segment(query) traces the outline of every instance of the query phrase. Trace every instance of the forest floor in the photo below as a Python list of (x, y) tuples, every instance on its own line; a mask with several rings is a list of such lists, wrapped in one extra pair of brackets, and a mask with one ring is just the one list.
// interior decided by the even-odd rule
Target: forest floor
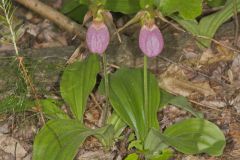
[[(227, 144), (223, 155), (219, 157), (210, 157), (204, 154), (196, 156), (185, 155), (175, 152), (174, 160), (240, 160), (240, 54), (229, 49), (223, 46), (234, 46), (233, 45), (234, 37), (234, 22), (231, 20), (222, 26), (215, 37), (215, 39), (221, 42), (222, 46), (213, 44), (211, 49), (203, 51), (199, 49), (193, 37), (186, 33), (183, 33), (169, 26), (165, 26), (161, 27), (165, 40), (166, 46), (163, 53), (156, 60), (152, 60), (149, 67), (154, 74), (159, 78), (159, 85), (164, 89), (176, 95), (181, 95), (187, 97), (195, 109), (204, 113), (205, 118), (219, 126), (226, 136)], [(80, 41), (70, 34), (58, 28), (48, 20), (44, 19), (30, 11), (18, 6), (17, 14), (17, 18), (23, 25), (21, 29), (22, 36), (18, 43), (20, 49), (29, 49), (28, 54), (27, 62), (35, 83), (38, 92), (44, 97), (49, 97), (60, 98), (58, 81), (62, 71), (69, 57), (79, 45)], [(41, 127), (41, 124), (36, 113), (26, 111), (22, 112), (4, 113), (0, 114), (0, 160), (30, 160), (32, 155), (32, 147), (35, 135)], [(108, 55), (110, 66), (123, 66), (140, 67), (143, 65), (141, 61), (142, 57), (138, 48), (136, 30), (140, 28), (135, 26), (125, 31), (122, 38), (123, 42), (120, 44), (116, 39), (112, 41), (108, 51)], [(127, 153), (127, 146), (126, 142), (120, 141), (109, 151), (103, 151), (101, 144), (93, 137), (89, 137), (79, 151), (78, 155), (75, 159), (82, 160), (90, 160), (99, 159), (103, 160), (122, 159)], [(5, 92), (0, 93), (0, 100), (8, 94), (15, 94), (16, 90), (16, 86), (11, 79), (17, 79), (13, 73), (10, 77), (10, 72), (15, 73), (9, 64), (13, 60), (2, 58), (10, 55), (13, 51), (13, 45), (0, 44), (0, 66), (5, 69), (0, 72), (0, 85), (4, 86), (0, 90)], [(187, 112), (181, 110), (173, 106), (169, 106), (158, 113), (159, 120), (162, 129), (180, 120), (190, 116)], [(105, 100), (95, 92), (94, 94), (98, 103), (89, 98), (88, 108), (85, 114), (85, 124), (93, 129), (98, 123), (101, 113), (101, 106)], [(116, 20), (118, 27), (123, 25), (127, 18), (121, 17)], [(60, 57), (54, 51), (61, 52), (61, 50), (55, 48), (61, 48), (64, 53), (59, 53)], [(236, 45), (240, 49), (240, 36)], [(50, 61), (46, 60), (51, 56), (53, 57)], [(36, 60), (35, 56), (41, 58)], [(37, 50), (36, 54), (33, 50)]]

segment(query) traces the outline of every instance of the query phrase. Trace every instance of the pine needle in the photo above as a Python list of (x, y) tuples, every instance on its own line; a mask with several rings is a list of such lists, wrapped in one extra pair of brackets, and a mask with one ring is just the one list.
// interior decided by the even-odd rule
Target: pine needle
[(44, 125), (45, 122), (44, 117), (41, 111), (38, 95), (36, 91), (36, 89), (34, 85), (26, 67), (25, 66), (24, 61), (24, 57), (20, 56), (19, 54), (19, 50), (17, 46), (17, 39), (16, 34), (17, 36), (17, 30), (15, 30), (16, 26), (13, 24), (14, 14), (16, 9), (13, 6), (11, 0), (1, 0), (0, 3), (0, 12), (2, 12), (3, 16), (0, 17), (1, 23), (2, 21), (3, 27), (4, 29), (8, 29), (10, 33), (10, 38), (7, 35), (7, 38), (5, 38), (5, 36), (2, 37), (6, 39), (6, 40), (10, 39), (14, 47), (15, 52), (16, 56), (16, 60), (18, 61), (18, 67), (24, 80), (26, 84), (33, 96), (36, 101), (36, 111), (40, 112), (40, 119)]

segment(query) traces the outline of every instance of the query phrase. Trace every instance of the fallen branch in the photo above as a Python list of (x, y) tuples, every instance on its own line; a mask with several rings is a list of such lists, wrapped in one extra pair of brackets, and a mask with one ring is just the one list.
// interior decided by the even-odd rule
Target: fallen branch
[(73, 33), (77, 35), (82, 39), (85, 39), (85, 35), (86, 31), (82, 26), (75, 22), (70, 19), (64, 15), (53, 8), (49, 6), (38, 0), (17, 0), (15, 1), (30, 9), (42, 16), (46, 18), (55, 23), (55, 24), (71, 33)]

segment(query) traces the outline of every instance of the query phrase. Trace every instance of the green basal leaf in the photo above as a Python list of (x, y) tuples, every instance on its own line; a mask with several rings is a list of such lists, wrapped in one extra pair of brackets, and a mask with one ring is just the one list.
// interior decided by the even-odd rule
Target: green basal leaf
[(124, 160), (139, 160), (138, 155), (135, 153), (131, 153), (133, 154), (129, 154)]
[(130, 142), (136, 139), (135, 133), (131, 132), (128, 138), (127, 139), (128, 142)]
[[(157, 81), (152, 74), (148, 73), (148, 88), (149, 102), (148, 107), (144, 108), (143, 82), (143, 69), (131, 69), (124, 68), (117, 70), (114, 74), (110, 75), (110, 80), (109, 78), (110, 86), (110, 94), (109, 98), (112, 105), (115, 111), (124, 122), (128, 124), (132, 128), (133, 128), (136, 134), (138, 139), (143, 140), (147, 134), (150, 128), (159, 128), (157, 118), (157, 111), (159, 106), (160, 100), (160, 93)], [(100, 84), (103, 85), (103, 83)]]
[[(80, 5), (81, 4), (89, 5), (89, 0), (77, 0), (75, 1), (79, 1)], [(104, 1), (106, 0), (101, 0)]]
[(92, 2), (98, 6), (105, 5), (107, 1), (108, 0), (92, 0)]
[(198, 16), (201, 15), (202, 11), (202, 0), (167, 0), (161, 0), (160, 3), (160, 11), (164, 13), (163, 14), (168, 16), (174, 13), (178, 12), (181, 17), (185, 19), (194, 19)]
[(56, 101), (52, 99), (43, 99), (45, 100), (41, 100), (39, 101), (41, 106), (42, 112), (48, 117), (46, 118), (53, 119), (69, 119), (68, 115), (60, 109), (57, 105), (57, 101)]
[(133, 149), (131, 148), (135, 148), (140, 151), (143, 151), (143, 145), (141, 140), (133, 140), (133, 142), (132, 140), (128, 146), (128, 150)]
[[(104, 8), (109, 10), (113, 12), (118, 12), (126, 14), (131, 14), (136, 13), (141, 9), (140, 5), (139, 0), (95, 0), (97, 1), (93, 3), (101, 3), (104, 7)], [(66, 14), (72, 18), (73, 19), (79, 22), (82, 22), (83, 16), (86, 12), (86, 9), (89, 4), (88, 5), (88, 0), (69, 0), (65, 2), (61, 10), (64, 14)], [(149, 2), (145, 0), (147, 4)], [(79, 15), (79, 16), (76, 15), (80, 14)], [(154, 0), (150, 0), (152, 1)]]
[(130, 14), (138, 12), (140, 9), (139, 0), (107, 0), (106, 5), (105, 3), (105, 8), (111, 11), (116, 12), (120, 12), (126, 14)]
[(160, 6), (161, 0), (154, 0), (154, 6), (158, 9)]
[(158, 131), (154, 129), (153, 128), (153, 133), (161, 139), (165, 143), (169, 145), (174, 147), (177, 150), (183, 153), (188, 154), (193, 154), (206, 153), (212, 156), (220, 156), (223, 152), (224, 146), (225, 148), (226, 143), (224, 135), (220, 129), (214, 124), (206, 120), (197, 118), (193, 118), (185, 120), (184, 120), (173, 125), (169, 127), (165, 130), (163, 134)]
[(65, 0), (61, 9), (61, 12), (65, 14), (70, 12), (80, 6), (80, 4), (78, 0)]
[(0, 113), (15, 112), (22, 112), (32, 108), (35, 105), (33, 100), (31, 100), (24, 96), (9, 96), (1, 100), (0, 101)]
[(185, 97), (181, 96), (175, 96), (163, 90), (161, 90), (161, 96), (160, 109), (161, 109), (168, 104), (171, 104), (175, 106), (185, 110), (189, 112), (196, 117), (201, 118), (203, 118), (203, 114), (201, 112), (195, 111), (192, 107), (190, 102), (188, 102), (188, 101)]
[(194, 35), (199, 35), (199, 31), (198, 26), (199, 28), (198, 24), (199, 25), (197, 21), (195, 20), (186, 20), (178, 16), (172, 15), (170, 17), (180, 24), (180, 25), (188, 31), (192, 33)]
[(161, 98), (159, 99), (161, 99), (159, 109), (161, 110), (164, 106), (168, 105), (171, 100), (175, 98), (175, 96), (167, 92), (162, 89), (160, 89), (161, 94), (160, 95)]
[(226, 0), (207, 0), (207, 4), (211, 7), (218, 7), (223, 6), (226, 2)]
[(163, 152), (159, 155), (152, 155), (148, 158), (151, 160), (168, 160), (173, 157), (173, 152), (169, 149), (165, 149), (161, 151)]
[(142, 9), (145, 9), (147, 7), (153, 7), (153, 6), (155, 2), (155, 0), (140, 0), (140, 5)]
[[(234, 14), (233, 9), (233, 4), (234, 6), (233, 0), (228, 0), (224, 8), (217, 12), (206, 17), (202, 18), (199, 24), (199, 35), (204, 36), (211, 38), (214, 36), (218, 28), (224, 23), (231, 18)], [(206, 47), (210, 46), (212, 40), (202, 39), (203, 38), (199, 39), (201, 43), (201, 45)], [(236, 1), (237, 9), (238, 13), (240, 10), (240, 1)]]
[(83, 121), (83, 114), (84, 114), (87, 101), (89, 95), (93, 89), (95, 85), (96, 81), (96, 77), (100, 70), (100, 64), (97, 55), (92, 54), (84, 60), (80, 62), (79, 61), (74, 63), (67, 66), (63, 74), (60, 84), (60, 88), (61, 94), (66, 103), (69, 105), (74, 116), (81, 121)]
[(72, 19), (80, 23), (84, 22), (83, 21), (83, 19), (85, 15), (88, 10), (88, 4), (87, 0), (65, 0), (63, 4), (63, 7), (61, 8), (61, 12), (65, 14)]
[[(76, 120), (65, 120), (60, 119), (56, 120), (51, 120), (40, 130), (35, 139), (33, 149), (33, 160), (41, 160), (45, 159), (50, 160), (73, 160), (74, 157), (77, 153), (79, 148), (88, 136), (95, 135), (96, 137), (100, 137), (105, 140), (109, 138), (109, 134), (103, 134), (112, 126), (107, 126), (103, 128), (92, 130), (85, 127), (83, 125), (80, 121)], [(107, 141), (106, 144), (108, 143)]]
[(110, 117), (108, 117), (107, 125), (108, 124), (109, 124), (113, 125), (114, 129), (114, 138), (119, 138), (119, 137), (123, 131), (126, 127), (127, 126), (125, 122), (124, 124), (124, 122), (114, 111)]
[(79, 6), (72, 10), (71, 12), (67, 13), (67, 16), (76, 21), (80, 23), (82, 23), (85, 15), (86, 14), (88, 10), (88, 6), (86, 5), (79, 5)]
[(109, 149), (113, 146), (114, 142), (114, 129), (113, 125), (110, 124), (96, 130), (97, 132), (98, 133), (94, 135), (95, 137), (99, 139), (99, 141), (107, 148), (105, 149)]
[(188, 101), (185, 97), (181, 96), (176, 96), (178, 97), (175, 97), (169, 101), (169, 104), (175, 105), (175, 106), (185, 110), (189, 112), (193, 115), (198, 118), (203, 118), (203, 114), (200, 112), (199, 112), (192, 108), (190, 101), (189, 103)]
[[(234, 6), (233, 0), (227, 0), (226, 4), (225, 4), (224, 8), (217, 12), (205, 17), (200, 20), (200, 23), (199, 23), (195, 20), (185, 20), (182, 18), (175, 16), (171, 16), (171, 18), (172, 18), (185, 28), (186, 30), (190, 32), (194, 35), (199, 36), (204, 36), (208, 38), (198, 38), (198, 45), (201, 47), (207, 48), (210, 47), (211, 43), (211, 39), (210, 41), (209, 39), (213, 38), (218, 28), (229, 19), (234, 15), (233, 8), (233, 4)], [(240, 9), (240, 1), (236, 1), (237, 10), (239, 13)]]
[(148, 134), (144, 142), (144, 150), (147, 150), (148, 152), (146, 154), (147, 157), (151, 157), (155, 155), (160, 155), (163, 150), (169, 147), (168, 145), (164, 143), (162, 139), (160, 139), (158, 135), (154, 134), (153, 130), (151, 129)]

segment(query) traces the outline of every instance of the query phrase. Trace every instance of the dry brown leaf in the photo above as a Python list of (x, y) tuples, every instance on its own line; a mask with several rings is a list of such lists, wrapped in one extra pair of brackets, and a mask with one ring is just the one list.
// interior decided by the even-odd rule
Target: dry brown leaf
[(219, 46), (217, 47), (218, 53), (215, 54), (211, 49), (206, 50), (201, 56), (194, 57), (186, 60), (184, 61), (183, 62), (188, 65), (200, 67), (203, 66), (207, 66), (221, 62), (225, 62), (232, 61), (234, 58), (235, 60), (236, 54), (234, 52), (230, 51)]
[(233, 139), (234, 145), (234, 149), (232, 151), (231, 156), (235, 157), (236, 159), (237, 160), (239, 158), (240, 160), (240, 126), (238, 122), (233, 122), (235, 123), (231, 123), (230, 126), (230, 134)]
[(0, 52), (3, 52), (10, 51), (14, 50), (14, 46), (11, 44), (3, 44), (5, 45), (0, 45)]
[(237, 111), (237, 113), (240, 113), (240, 94), (239, 94), (232, 100), (232, 104)]
[(160, 81), (159, 83), (160, 87), (172, 93), (173, 93), (184, 96), (189, 96), (194, 93), (200, 93), (204, 95), (205, 96), (215, 96), (216, 94), (212, 88), (210, 86), (208, 82), (193, 82), (189, 81), (181, 68), (176, 65), (171, 65), (166, 72), (160, 75)]
[(73, 53), (69, 59), (68, 58), (67, 64), (69, 64), (73, 63), (77, 60), (83, 60), (85, 58), (84, 55), (84, 51), (86, 50), (85, 43), (81, 43), (78, 47)]
[(86, 152), (78, 157), (77, 159), (80, 160), (100, 160), (98, 159), (105, 160), (111, 160), (113, 159), (115, 155), (114, 154), (109, 152), (107, 153), (101, 150), (97, 150), (99, 151), (90, 151)]
[(33, 48), (51, 48), (60, 47), (64, 46), (60, 43), (56, 41), (55, 42), (51, 42), (39, 43), (34, 44)]
[(19, 142), (18, 140), (14, 139), (14, 138), (7, 135), (1, 134), (0, 132), (0, 149), (7, 153), (9, 153), (13, 155), (16, 155), (17, 159), (22, 158), (27, 154), (27, 152), (22, 146)]
[(190, 156), (183, 157), (182, 160), (207, 160), (205, 158), (201, 158), (197, 156), (188, 155)]
[(218, 100), (204, 100), (200, 102), (202, 103), (200, 104), (214, 108), (223, 108), (227, 106), (226, 102), (225, 102)]
[(30, 23), (26, 24), (25, 23), (24, 27), (27, 33), (35, 37), (39, 34), (40, 30), (40, 27), (37, 25)]
[(220, 62), (225, 62), (230, 61), (234, 59), (236, 55), (235, 53), (227, 49), (220, 46), (217, 46), (217, 49), (218, 51), (215, 55), (211, 49), (209, 49), (204, 52), (203, 53), (200, 58), (199, 63), (200, 64), (204, 65), (208, 65)]
[(234, 76), (234, 80), (240, 80), (240, 71), (239, 73), (240, 69), (240, 54), (238, 55), (237, 55), (233, 61), (231, 68), (232, 71)]
[(204, 52), (203, 53), (200, 58), (199, 63), (202, 64), (208, 64), (208, 61), (214, 57), (214, 55), (211, 49), (208, 49)]

